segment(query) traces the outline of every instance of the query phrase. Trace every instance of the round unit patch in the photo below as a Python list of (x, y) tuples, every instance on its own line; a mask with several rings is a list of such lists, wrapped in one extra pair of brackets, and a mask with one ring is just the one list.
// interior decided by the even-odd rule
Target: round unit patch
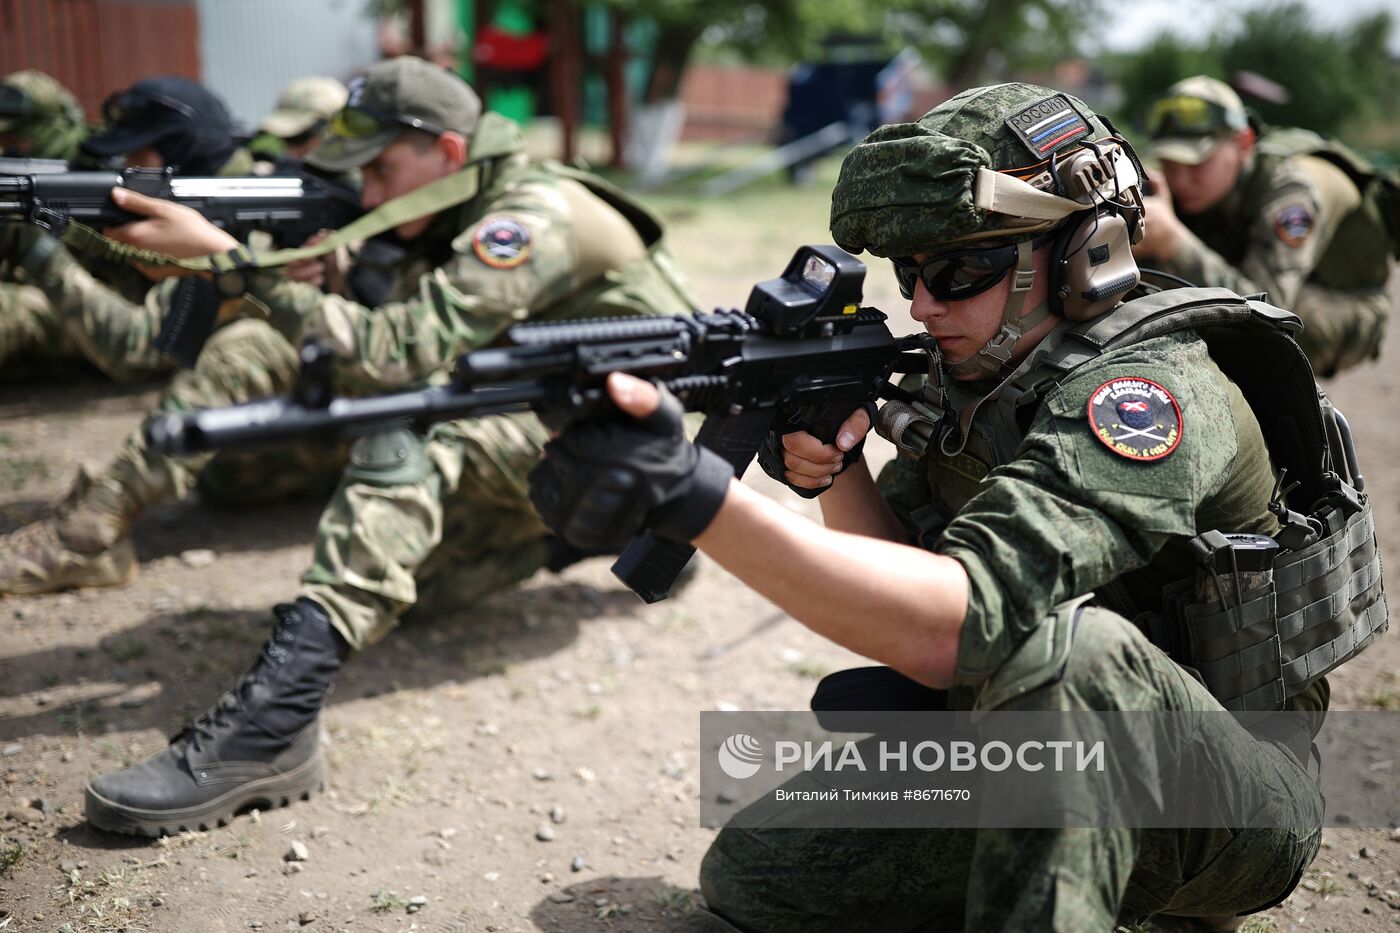
[(530, 252), (530, 235), (528, 229), (518, 221), (507, 217), (498, 217), (483, 222), (477, 230), (473, 239), (473, 250), (480, 260), (493, 268), (508, 269), (521, 265), (528, 259)]
[(1183, 424), (1179, 405), (1171, 393), (1157, 383), (1141, 378), (1126, 377), (1112, 380), (1103, 384), (1091, 394), (1087, 409), (1088, 421), (1096, 437), (1118, 456), (1139, 461), (1156, 461), (1164, 458), (1173, 452), (1180, 442)]
[(1312, 214), (1306, 206), (1294, 205), (1282, 209), (1276, 217), (1276, 231), (1279, 238), (1287, 245), (1295, 248), (1301, 246), (1308, 238), (1312, 230), (1314, 222)]

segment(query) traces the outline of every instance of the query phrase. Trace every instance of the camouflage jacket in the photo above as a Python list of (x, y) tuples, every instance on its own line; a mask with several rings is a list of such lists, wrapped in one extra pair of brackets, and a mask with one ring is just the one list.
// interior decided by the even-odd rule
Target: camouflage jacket
[(329, 343), (338, 355), (337, 385), (346, 392), (373, 392), (442, 377), (460, 353), (496, 342), (511, 324), (525, 320), (691, 312), (695, 305), (660, 237), (660, 225), (643, 209), (600, 180), (552, 163), (530, 163), (516, 142), (513, 152), (496, 160), (478, 196), (437, 216), (428, 231), (411, 244), (391, 301), (374, 308), (291, 281), (268, 269), (253, 276), (249, 295), (269, 308), (271, 323), (296, 345), (311, 335)]
[[(903, 456), (887, 466), (880, 478), (881, 491), (904, 520), (931, 509), (947, 517), (931, 547), (962, 562), (970, 579), (969, 604), (962, 630), (957, 677), (969, 686), (989, 677), (1060, 602), (1115, 584), (1121, 586), (1140, 610), (1159, 607), (1162, 585), (1193, 575), (1195, 565), (1185, 542), (1208, 528), (1273, 534), (1278, 525), (1266, 507), (1274, 479), (1260, 427), (1238, 388), (1223, 374), (1194, 332), (1177, 332), (1104, 353), (1073, 370), (1033, 408), (1024, 435), (980, 445), (1002, 450), (1004, 460), (973, 443), (955, 458), (932, 452), (919, 462)], [(1164, 421), (1175, 420), (1176, 435), (1162, 430), (1162, 448), (1145, 448), (1130, 456), (1110, 447), (1093, 425), (1105, 388), (1134, 381), (1155, 384), (1163, 393), (1152, 406), (1168, 409)], [(958, 386), (950, 399), (955, 406), (972, 397), (978, 386)]]
[(1304, 154), (1284, 156), (1270, 153), (1263, 142), (1234, 189), (1221, 204), (1201, 214), (1180, 217), (1192, 235), (1169, 261), (1152, 264), (1197, 285), (1226, 287), (1241, 294), (1267, 292), (1270, 303), (1293, 309), (1305, 282), (1345, 291), (1382, 288), (1389, 273), (1389, 243), (1384, 224), (1343, 169), (1319, 156)]

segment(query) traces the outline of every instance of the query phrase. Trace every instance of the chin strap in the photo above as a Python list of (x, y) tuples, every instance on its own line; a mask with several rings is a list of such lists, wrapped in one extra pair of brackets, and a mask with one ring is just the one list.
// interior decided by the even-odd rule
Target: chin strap
[(1021, 337), (1045, 319), (1049, 313), (1048, 301), (1022, 316), (1021, 311), (1027, 294), (1034, 285), (1035, 277), (1032, 258), (1033, 249), (1031, 240), (1024, 240), (1017, 244), (1017, 266), (1013, 276), (1012, 287), (1003, 313), (1001, 330), (976, 353), (964, 360), (947, 365), (948, 374), (958, 379), (984, 379), (998, 376), (1008, 364)]

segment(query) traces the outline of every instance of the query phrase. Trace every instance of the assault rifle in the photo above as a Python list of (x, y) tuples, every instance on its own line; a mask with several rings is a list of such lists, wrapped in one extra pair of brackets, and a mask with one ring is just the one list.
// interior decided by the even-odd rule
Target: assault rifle
[(57, 159), (47, 159), (24, 157), (0, 157), (0, 175), (21, 175), (66, 173), (71, 171), (70, 163), (65, 160)]
[(25, 221), (59, 236), (71, 219), (99, 229), (138, 220), (141, 216), (119, 209), (109, 196), (114, 187), (124, 187), (152, 197), (187, 205), (242, 242), (255, 230), (267, 231), (277, 246), (298, 246), (321, 229), (339, 229), (362, 214), (357, 194), (351, 188), (310, 175), (226, 177), (184, 177), (165, 169), (130, 168), (117, 172), (56, 172), (45, 167), (34, 172), (0, 175), (0, 221)]
[[(453, 384), (373, 398), (333, 398), (330, 354), (310, 344), (303, 348), (301, 378), (293, 396), (210, 410), (159, 415), (147, 422), (146, 437), (155, 449), (177, 455), (233, 446), (338, 434), (355, 425), (433, 421), (533, 409), (552, 424), (613, 411), (603, 383), (611, 372), (631, 373), (666, 384), (688, 410), (707, 414), (696, 441), (721, 454), (741, 476), (773, 428), (785, 432), (805, 429), (830, 442), (845, 417), (858, 406), (899, 391), (887, 382), (893, 372), (926, 372), (930, 345), (926, 336), (892, 337), (882, 311), (860, 307), (865, 265), (835, 246), (806, 246), (799, 249), (780, 278), (755, 285), (744, 311), (730, 310), (692, 316), (630, 318), (515, 325), (507, 334), (512, 346), (472, 351), (458, 359)], [(632, 540), (613, 567), (614, 573), (648, 603), (663, 599), (693, 553), (693, 547), (643, 534)]]

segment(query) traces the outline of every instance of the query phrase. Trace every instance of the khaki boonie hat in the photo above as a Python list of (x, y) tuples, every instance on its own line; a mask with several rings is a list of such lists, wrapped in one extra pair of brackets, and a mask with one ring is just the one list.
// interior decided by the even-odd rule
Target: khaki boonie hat
[(448, 70), (410, 55), (379, 62), (349, 84), (349, 96), (344, 108), (332, 119), (326, 140), (309, 155), (306, 161), (322, 171), (340, 172), (363, 166), (374, 159), (407, 129), (415, 128), (435, 134), (450, 130), (469, 138), (475, 130), (482, 109), (481, 100), (463, 79)]
[(1248, 118), (1243, 102), (1237, 93), (1224, 82), (1208, 76), (1198, 75), (1181, 80), (1170, 87), (1164, 95), (1152, 104), (1147, 120), (1150, 137), (1149, 155), (1157, 159), (1197, 166), (1205, 161), (1220, 143), (1248, 126)]
[(286, 86), (277, 100), (276, 109), (265, 117), (257, 127), (260, 131), (285, 139), (298, 136), (313, 128), (319, 122), (329, 121), (346, 103), (348, 91), (340, 81), (327, 76), (309, 76), (295, 80)]

